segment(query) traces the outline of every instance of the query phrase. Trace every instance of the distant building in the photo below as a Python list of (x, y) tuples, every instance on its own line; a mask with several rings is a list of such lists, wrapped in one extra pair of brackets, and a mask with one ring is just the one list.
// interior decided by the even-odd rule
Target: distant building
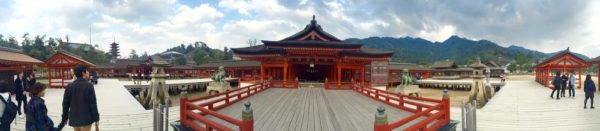
[(119, 48), (119, 44), (113, 41), (114, 42), (110, 44), (110, 51), (111, 63), (115, 63), (119, 56), (120, 56), (119, 53), (120, 53)]
[(456, 79), (469, 78), (471, 75), (473, 70), (472, 68), (464, 67), (459, 67), (454, 61), (450, 60), (446, 60), (442, 61), (437, 61), (429, 67), (432, 69), (432, 78), (437, 79)]
[(486, 66), (486, 70), (484, 70), (484, 73), (487, 73), (487, 69), (491, 70), (490, 71), (490, 77), (500, 77), (505, 74), (505, 69), (504, 67), (499, 65), (492, 61), (487, 61), (487, 62), (483, 64)]

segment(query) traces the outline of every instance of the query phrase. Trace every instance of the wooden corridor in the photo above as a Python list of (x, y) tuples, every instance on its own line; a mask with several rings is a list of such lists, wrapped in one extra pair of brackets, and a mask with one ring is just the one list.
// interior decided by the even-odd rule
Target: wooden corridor
[[(535, 130), (557, 130), (588, 131), (600, 129), (600, 100), (599, 93), (595, 93), (594, 104), (597, 109), (589, 109), (589, 102), (588, 109), (583, 109), (584, 93), (582, 89), (575, 89), (576, 94), (575, 98), (563, 97), (559, 100), (553, 99), (549, 97), (552, 90), (541, 85), (532, 80), (524, 81), (507, 81), (507, 85), (500, 90), (487, 105), (482, 108), (477, 110), (477, 130), (489, 131), (504, 130), (520, 130), (524, 131)], [(460, 120), (460, 108), (452, 108), (451, 116), (453, 120)]]
[[(303, 88), (293, 89), (271, 88), (227, 107), (218, 111), (234, 118), (241, 118), (241, 112), (244, 101), (249, 101), (253, 104), (251, 106), (254, 112), (254, 129), (260, 131), (283, 130), (297, 130), (306, 131), (304, 130), (318, 131), (323, 130), (328, 131), (332, 130), (347, 131), (355, 130), (360, 131), (373, 130), (374, 118), (377, 106), (383, 105), (386, 109), (388, 116), (388, 121), (392, 122), (400, 120), (413, 114), (413, 113), (397, 109), (362, 95), (352, 90), (325, 90), (322, 88)], [(238, 127), (219, 119), (210, 118), (217, 122), (233, 128)], [(415, 122), (424, 119), (419, 118), (397, 129), (402, 129), (407, 127)]]

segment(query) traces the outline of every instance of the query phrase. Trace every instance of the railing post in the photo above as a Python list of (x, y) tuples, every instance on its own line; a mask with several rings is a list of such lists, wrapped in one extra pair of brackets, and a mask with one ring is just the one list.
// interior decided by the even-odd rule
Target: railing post
[(187, 107), (185, 103), (187, 102), (187, 91), (184, 90), (181, 94), (180, 97), (179, 105), (180, 107), (180, 121), (182, 124), (186, 122), (183, 121), (187, 121), (187, 114), (185, 114), (185, 113), (187, 109), (186, 107)]
[(385, 107), (381, 106), (380, 105), (377, 109), (377, 114), (375, 114), (375, 120), (374, 127), (374, 131), (391, 131), (391, 130), (388, 125), (388, 121), (387, 114), (385, 112)]
[(444, 89), (443, 91), (443, 95), (442, 102), (444, 103), (444, 107), (443, 105), (442, 107), (445, 113), (444, 116), (444, 120), (448, 122), (450, 121), (450, 100), (448, 92), (448, 89)]
[(244, 107), (245, 107), (242, 111), (242, 125), (240, 127), (240, 131), (253, 131), (253, 123), (254, 125), (253, 118), (253, 111), (251, 107), (250, 109), (251, 103), (247, 101), (247, 102), (244, 103)]
[(474, 100), (473, 102), (472, 100), (472, 105), (474, 105), (470, 108), (473, 108), (468, 110), (471, 110), (473, 112), (472, 115), (471, 120), (472, 118), (472, 125), (471, 125), (473, 130), (476, 130), (477, 128), (477, 123), (476, 125), (477, 121), (476, 112), (477, 112), (476, 110), (477, 106), (477, 102)]

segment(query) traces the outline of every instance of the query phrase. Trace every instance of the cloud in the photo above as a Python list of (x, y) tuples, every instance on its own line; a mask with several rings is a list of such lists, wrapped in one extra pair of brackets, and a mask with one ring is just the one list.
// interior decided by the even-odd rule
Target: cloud
[(600, 49), (594, 47), (598, 46), (600, 14), (600, 2), (589, 0), (557, 1), (535, 0), (503, 0), (481, 1), (459, 0), (452, 1), (436, 0), (405, 1), (389, 0), (376, 0), (372, 1), (354, 0), (301, 1), (287, 0), (228, 0), (212, 1), (191, 5), (187, 5), (175, 0), (125, 0), (103, 1), (73, 0), (48, 0), (44, 1), (22, 0), (16, 1), (8, 0), (0, 2), (0, 34), (18, 36), (26, 32), (33, 34), (46, 34), (53, 37), (63, 37), (68, 34), (74, 42), (88, 42), (90, 26), (92, 30), (92, 43), (99, 44), (102, 49), (107, 50), (114, 37), (123, 46), (124, 54), (133, 49), (154, 53), (161, 52), (170, 47), (183, 43), (191, 43), (195, 41), (204, 41), (214, 48), (246, 46), (245, 41), (254, 38), (260, 40), (278, 40), (301, 30), (315, 14), (318, 22), (326, 31), (342, 39), (349, 38), (361, 38), (376, 36), (402, 37), (406, 36), (419, 37), (434, 41), (442, 41), (453, 35), (476, 39), (487, 39), (505, 46), (513, 44), (546, 52), (554, 52), (570, 46), (573, 51), (580, 52), (592, 57), (600, 55)]

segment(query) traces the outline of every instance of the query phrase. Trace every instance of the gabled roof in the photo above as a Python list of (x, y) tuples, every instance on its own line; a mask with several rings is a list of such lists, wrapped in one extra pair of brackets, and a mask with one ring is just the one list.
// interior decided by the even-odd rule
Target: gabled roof
[(340, 56), (348, 56), (365, 57), (391, 57), (393, 54), (393, 52), (376, 50), (367, 48), (362, 48), (359, 50), (352, 50), (342, 51), (340, 52)]
[(490, 60), (485, 63), (484, 64), (488, 67), (499, 67), (499, 65), (494, 62)]
[(589, 63), (600, 63), (600, 56), (599, 56), (595, 58), (594, 58), (589, 61)]
[(125, 68), (129, 66), (138, 66), (143, 63), (143, 60), (133, 59), (117, 59), (114, 65), (115, 67), (120, 68)]
[[(63, 56), (69, 57), (66, 59), (71, 59), (76, 61), (79, 63), (84, 64), (88, 66), (95, 66), (94, 64), (85, 60), (79, 56), (76, 55), (64, 50), (58, 50), (54, 55), (44, 62), (44, 65), (47, 66), (51, 64), (65, 64), (69, 65), (74, 64), (76, 63), (71, 63), (71, 61), (58, 58), (62, 55)], [(58, 61), (58, 62), (56, 61), (57, 59)]]
[(321, 49), (325, 48), (330, 49), (335, 49), (339, 56), (364, 57), (374, 58), (381, 59), (389, 59), (393, 54), (393, 52), (381, 51), (376, 50), (372, 49), (362, 48), (362, 44), (344, 42), (328, 33), (324, 31), (317, 23), (313, 15), (313, 20), (301, 31), (293, 35), (279, 41), (269, 41), (263, 40), (263, 45), (241, 48), (233, 48), (232, 50), (237, 56), (242, 57), (249, 56), (247, 57), (257, 56), (262, 57), (261, 55), (276, 57), (277, 56), (286, 54), (288, 50), (299, 50), (301, 51), (305, 49)]
[(207, 63), (199, 65), (199, 67), (214, 68), (216, 68), (220, 66), (227, 67), (260, 67), (260, 62), (256, 61), (248, 60), (222, 60), (220, 61), (211, 61)]
[(447, 68), (458, 68), (458, 67), (455, 63), (454, 61), (449, 60), (445, 60), (443, 61), (439, 61), (433, 62), (435, 63), (431, 65), (430, 68), (438, 69)]
[(389, 69), (392, 70), (401, 70), (408, 69), (409, 71), (414, 70), (431, 70), (431, 68), (428, 68), (422, 65), (420, 65), (412, 63), (390, 63), (389, 65)]
[[(569, 48), (566, 49), (557, 53), (552, 56), (541, 61), (541, 62), (534, 66), (535, 67), (545, 66), (555, 64), (555, 65), (568, 66), (577, 66), (577, 65), (581, 66), (585, 66), (585, 67), (589, 66), (589, 63), (583, 59), (572, 53)], [(575, 58), (573, 59), (563, 59), (565, 58)]]
[(264, 45), (268, 46), (269, 47), (306, 47), (325, 48), (347, 48), (354, 49), (362, 47), (362, 45), (353, 43), (337, 42), (322, 41), (314, 40), (305, 40), (299, 41), (301, 40), (287, 41), (269, 41), (263, 40)]
[(304, 29), (297, 33), (281, 40), (282, 41), (301, 40), (307, 40), (324, 41), (341, 42), (343, 41), (330, 34), (324, 31), (320, 25), (319, 25), (315, 19), (315, 18), (314, 14), (310, 24), (307, 25)]
[(27, 55), (23, 53), (19, 50), (2, 47), (0, 47), (0, 63), (5, 64), (11, 65), (12, 64), (39, 64), (43, 63), (42, 61), (38, 60)]
[(267, 48), (263, 45), (259, 45), (255, 46), (240, 48), (232, 48), (231, 50), (236, 54), (254, 55), (265, 54), (285, 54), (286, 52), (286, 51), (280, 48)]

